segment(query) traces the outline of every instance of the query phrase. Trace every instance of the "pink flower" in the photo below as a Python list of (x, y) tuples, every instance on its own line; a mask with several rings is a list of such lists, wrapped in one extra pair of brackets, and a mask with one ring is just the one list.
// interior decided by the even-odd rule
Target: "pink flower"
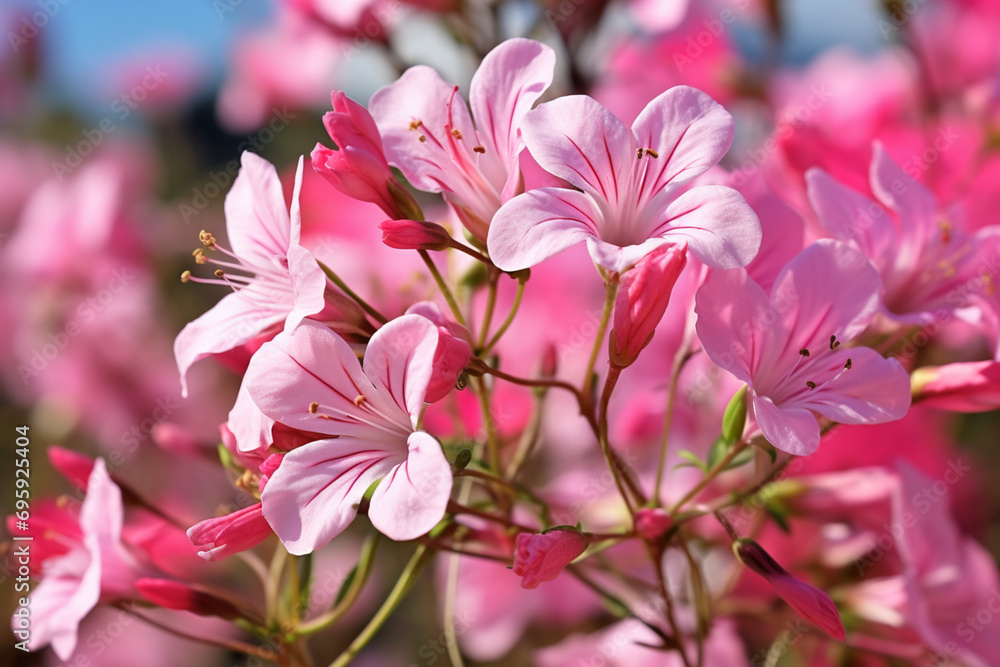
[(333, 111), (325, 114), (323, 119), (324, 125), (336, 146), (332, 150), (318, 143), (311, 154), (314, 169), (340, 191), (358, 200), (375, 203), (393, 219), (421, 217), (420, 209), (411, 196), (392, 174), (384, 154), (382, 140), (377, 127), (370, 113), (362, 106), (349, 98), (341, 91), (334, 90), (331, 95)]
[(800, 615), (834, 638), (843, 641), (847, 638), (837, 607), (828, 596), (817, 588), (795, 578), (783, 568), (758, 544), (752, 540), (743, 539), (734, 544), (734, 551), (738, 557), (748, 568), (765, 578), (779, 596)]
[(246, 614), (230, 602), (201, 587), (167, 579), (151, 578), (138, 578), (135, 583), (138, 593), (155, 605), (168, 609), (186, 611), (203, 616), (215, 616), (226, 619), (244, 618)]
[(517, 536), (513, 573), (522, 578), (521, 584), (522, 588), (531, 589), (538, 587), (540, 583), (555, 580), (566, 566), (583, 553), (587, 546), (587, 541), (577, 530), (557, 529), (546, 533), (536, 534), (521, 533)]
[(994, 361), (952, 363), (935, 367), (923, 367), (914, 371), (911, 378), (914, 400), (933, 407), (960, 412), (983, 412), (1000, 408), (1000, 362)]
[(201, 521), (187, 530), (188, 540), (198, 549), (198, 555), (208, 561), (220, 560), (229, 556), (255, 547), (274, 532), (264, 518), (261, 503), (256, 503), (226, 515)]
[(271, 475), (261, 496), (264, 515), (291, 554), (306, 554), (322, 546), (346, 528), (356, 515), (358, 502), (373, 483), (381, 480), (371, 499), (368, 516), (377, 529), (396, 541), (413, 539), (427, 532), (443, 517), (451, 489), (451, 468), (435, 438), (417, 428), (433, 371), (439, 332), (432, 322), (418, 315), (405, 315), (383, 326), (370, 340), (361, 366), (349, 344), (324, 326), (306, 320), (294, 334), (284, 332), (258, 350), (247, 371), (246, 382), (251, 398), (266, 416), (292, 428), (325, 436), (289, 451)]
[(711, 360), (750, 386), (752, 411), (763, 434), (775, 447), (796, 455), (812, 454), (820, 442), (820, 431), (814, 412), (843, 424), (880, 423), (903, 418), (910, 405), (909, 376), (899, 363), (863, 346), (847, 349), (845, 344), (863, 332), (879, 307), (880, 276), (861, 254), (842, 243), (823, 239), (811, 245), (793, 259), (778, 276), (769, 297), (743, 270), (716, 271), (698, 293), (696, 303), (698, 337)]
[(664, 510), (660, 508), (640, 508), (635, 514), (635, 527), (636, 531), (644, 539), (648, 541), (655, 542), (667, 532), (674, 524), (669, 514)]
[(623, 274), (621, 278), (614, 314), (614, 326), (610, 338), (610, 355), (612, 364), (624, 368), (635, 362), (643, 348), (648, 344), (667, 307), (673, 287), (687, 261), (686, 244), (661, 246), (640, 260), (636, 266)]
[[(266, 333), (275, 333), (284, 324), (294, 328), (303, 318), (312, 316), (341, 321), (346, 329), (354, 331), (363, 320), (363, 313), (356, 304), (328, 288), (328, 279), (311, 253), (299, 244), (301, 222), (298, 201), (302, 172), (301, 158), (298, 166), (290, 211), (286, 210), (281, 185), (274, 166), (252, 153), (246, 151), (242, 157), (242, 168), (225, 200), (228, 238), (233, 250), (225, 250), (207, 231), (200, 234), (205, 248), (195, 251), (198, 263), (211, 263), (223, 267), (216, 271), (216, 279), (193, 278), (185, 272), (185, 280), (226, 285), (234, 290), (206, 313), (184, 327), (176, 338), (174, 347), (184, 395), (187, 395), (186, 374), (189, 367), (202, 358), (234, 349)], [(215, 253), (226, 255), (225, 259), (212, 258)]]
[(694, 254), (711, 267), (730, 268), (746, 265), (758, 251), (761, 235), (759, 220), (739, 192), (724, 186), (707, 185), (684, 189), (684, 185), (716, 164), (729, 149), (733, 134), (733, 118), (705, 93), (683, 85), (668, 90), (649, 103), (629, 130), (622, 121), (589, 96), (567, 96), (542, 105), (525, 116), (521, 126), (526, 146), (540, 166), (577, 188), (540, 188), (526, 192), (507, 203), (497, 214), (490, 231), (489, 252), (497, 266), (508, 271), (530, 267), (584, 240), (595, 264), (609, 271), (622, 272), (662, 244), (687, 242)]
[[(44, 562), (42, 581), (31, 591), (30, 602), (32, 617), (29, 648), (34, 651), (50, 643), (59, 657), (66, 661), (76, 648), (79, 623), (102, 599), (118, 599), (128, 597), (133, 589), (132, 583), (140, 567), (121, 542), (123, 511), (120, 489), (112, 482), (103, 460), (98, 459), (90, 476), (86, 496), (80, 509), (79, 526), (83, 542), (77, 543), (65, 553)], [(14, 629), (19, 629), (15, 620)]]
[(382, 240), (385, 245), (398, 249), (410, 249), (443, 250), (449, 247), (452, 241), (452, 237), (444, 227), (435, 223), (404, 219), (386, 220), (378, 225), (382, 233)]
[(458, 87), (447, 84), (433, 69), (423, 66), (410, 67), (396, 82), (374, 94), (369, 105), (382, 136), (389, 162), (400, 169), (412, 185), (424, 191), (442, 193), (472, 235), (485, 245), (489, 226), (499, 207), (521, 188), (521, 172), (518, 159), (523, 148), (519, 128), (523, 117), (551, 82), (556, 57), (549, 47), (528, 39), (509, 39), (486, 55), (471, 82), (470, 102), (476, 126), (458, 92)]
[(833, 236), (849, 242), (865, 254), (880, 273), (884, 287), (883, 306), (890, 317), (905, 323), (926, 324), (940, 321), (943, 313), (977, 317), (960, 312), (971, 305), (971, 297), (992, 288), (990, 280), (980, 280), (988, 259), (987, 255), (997, 248), (997, 234), (987, 229), (975, 237), (956, 228), (955, 221), (942, 216), (932, 193), (904, 172), (888, 155), (881, 144), (876, 143), (870, 171), (871, 187), (877, 202), (839, 183), (818, 168), (806, 173), (810, 200), (819, 220)]

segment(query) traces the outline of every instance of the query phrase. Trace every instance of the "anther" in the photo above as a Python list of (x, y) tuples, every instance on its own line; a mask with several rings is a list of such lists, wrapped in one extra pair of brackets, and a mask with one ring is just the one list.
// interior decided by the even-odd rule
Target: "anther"
[(427, 140), (425, 135), (421, 134), (418, 138), (418, 141), (422, 143), (426, 142), (426, 140)]
[(362, 407), (368, 401), (364, 395), (359, 395), (355, 397), (353, 403), (358, 407)]
[(643, 149), (638, 147), (636, 151), (637, 159), (641, 160), (641, 159), (643, 155)]
[(316, 401), (314, 401), (309, 404), (308, 410), (310, 414), (316, 414), (318, 410), (320, 404)]
[(422, 124), (422, 120), (414, 120), (410, 122), (409, 126), (409, 130), (414, 131), (412, 130), (417, 130)]
[(204, 230), (201, 230), (199, 234), (199, 239), (203, 244), (206, 248), (214, 249), (216, 244), (216, 239), (211, 233)]
[(835, 335), (831, 335), (830, 340), (830, 349), (833, 350), (840, 345), (840, 342), (836, 340), (836, 336)]
[(209, 260), (205, 257), (203, 248), (197, 248), (192, 252), (193, 258), (194, 256), (196, 264), (204, 264)]
[(217, 269), (214, 273), (215, 276), (220, 279), (224, 277), (224, 273), (221, 269)]
[(658, 152), (650, 148), (646, 148), (642, 150), (644, 150), (645, 154), (653, 158), (657, 158), (659, 157)]
[(462, 139), (462, 135), (461, 131), (456, 128), (451, 130), (451, 134), (455, 139), (460, 140)]
[(817, 386), (815, 382), (811, 381), (807, 381), (806, 384), (810, 390), (815, 389)]
[(844, 368), (848, 370), (852, 368), (852, 359), (848, 358), (846, 361)]
[(474, 152), (481, 154), (485, 154), (487, 152), (486, 151), (485, 147), (481, 146), (475, 146), (473, 149)]
[(191, 271), (189, 270), (185, 270), (181, 275), (180, 279), (182, 283), (186, 283), (190, 281), (191, 275)]
[(808, 349), (804, 348), (802, 348), (799, 352), (800, 355), (804, 357), (809, 357), (810, 353)]

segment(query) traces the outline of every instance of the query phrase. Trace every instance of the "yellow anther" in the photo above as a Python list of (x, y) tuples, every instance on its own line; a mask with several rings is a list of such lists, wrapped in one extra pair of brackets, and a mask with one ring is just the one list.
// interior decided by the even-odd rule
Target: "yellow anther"
[(184, 270), (186, 271), (183, 271), (180, 278), (182, 283), (188, 283), (191, 277), (191, 272), (188, 270)]
[(203, 244), (207, 248), (214, 249), (216, 243), (216, 239), (211, 233), (204, 230), (201, 230), (199, 234), (199, 239)]

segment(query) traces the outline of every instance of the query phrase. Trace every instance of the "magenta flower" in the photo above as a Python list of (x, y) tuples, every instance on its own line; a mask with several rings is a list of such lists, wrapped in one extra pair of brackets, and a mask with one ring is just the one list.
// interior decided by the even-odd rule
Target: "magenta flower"
[(440, 225), (432, 222), (420, 221), (405, 219), (397, 219), (393, 220), (387, 220), (379, 224), (379, 228), (382, 232), (382, 240), (385, 245), (398, 249), (446, 250), (451, 244), (452, 238), (448, 231)]
[(636, 266), (622, 275), (614, 312), (614, 326), (609, 341), (611, 362), (622, 369), (632, 364), (652, 338), (669, 302), (671, 292), (687, 261), (686, 244), (663, 246), (655, 249), (639, 261)]
[(896, 321), (913, 324), (940, 322), (943, 314), (960, 316), (978, 323), (978, 313), (962, 311), (974, 304), (974, 297), (995, 292), (988, 270), (999, 239), (995, 228), (987, 228), (974, 235), (966, 234), (941, 212), (932, 193), (912, 178), (888, 156), (882, 145), (876, 142), (870, 170), (871, 187), (877, 202), (847, 187), (816, 167), (806, 173), (809, 198), (819, 220), (832, 236), (848, 242), (865, 254), (880, 273), (884, 287), (883, 308)]
[(423, 316), (405, 315), (383, 326), (370, 340), (361, 366), (350, 345), (323, 325), (305, 320), (295, 333), (283, 332), (257, 352), (247, 370), (246, 383), (252, 399), (266, 416), (293, 429), (325, 436), (289, 451), (268, 480), (261, 497), (264, 516), (290, 553), (301, 555), (321, 547), (345, 529), (357, 513), (357, 506), (372, 483), (381, 480), (371, 499), (368, 516), (377, 529), (396, 541), (413, 539), (429, 531), (444, 515), (451, 489), (451, 468), (435, 438), (417, 428), (434, 368), (434, 358), (439, 339), (437, 327)]
[(187, 532), (188, 539), (198, 551), (198, 555), (208, 561), (217, 561), (239, 552), (254, 548), (274, 532), (263, 516), (261, 503), (256, 503), (227, 515), (204, 520), (189, 528)]
[(74, 545), (65, 553), (45, 561), (41, 581), (32, 591), (30, 597), (31, 620), (30, 647), (33, 652), (51, 643), (56, 654), (63, 660), (68, 660), (76, 648), (79, 625), (86, 615), (102, 600), (127, 598), (132, 595), (134, 578), (141, 573), (140, 567), (121, 541), (123, 510), (121, 492), (111, 479), (103, 460), (98, 458), (89, 479), (86, 496), (81, 506), (79, 520), (80, 542), (70, 542)]
[(712, 268), (743, 267), (754, 258), (761, 241), (760, 221), (741, 195), (729, 187), (709, 185), (685, 188), (688, 183), (717, 163), (727, 153), (733, 137), (733, 118), (708, 95), (690, 87), (677, 86), (652, 99), (630, 128), (590, 96), (568, 96), (543, 104), (525, 116), (521, 128), (526, 146), (540, 166), (579, 189), (543, 188), (528, 191), (505, 204), (494, 219), (489, 238), (489, 252), (496, 266), (508, 271), (530, 267), (575, 244), (586, 241), (593, 262), (609, 271), (622, 273), (658, 245), (687, 242), (693, 253)]
[(497, 210), (521, 188), (520, 154), (523, 147), (518, 130), (522, 119), (552, 80), (556, 56), (549, 47), (529, 39), (510, 39), (498, 46), (484, 58), (471, 83), (470, 104), (476, 125), (458, 92), (458, 87), (448, 84), (431, 68), (424, 66), (411, 67), (393, 84), (379, 91), (372, 97), (369, 107), (381, 133), (389, 163), (399, 168), (412, 185), (421, 190), (442, 193), (472, 235), (485, 245), (488, 228)]
[[(328, 279), (311, 253), (299, 244), (301, 221), (298, 201), (302, 175), (302, 160), (299, 161), (290, 211), (286, 207), (279, 178), (273, 166), (253, 153), (243, 152), (241, 170), (225, 200), (227, 231), (232, 250), (224, 249), (207, 231), (200, 234), (205, 248), (194, 251), (197, 262), (219, 265), (215, 279), (196, 278), (186, 272), (183, 279), (203, 283), (221, 284), (232, 288), (233, 292), (200, 317), (186, 325), (176, 338), (174, 347), (184, 395), (187, 395), (186, 374), (189, 367), (200, 359), (239, 347), (262, 335), (277, 333), (284, 323), (293, 328), (305, 317), (316, 317), (337, 322), (343, 330), (357, 330), (365, 315), (354, 302), (330, 288)], [(215, 258), (215, 254), (226, 255), (225, 259)]]
[(377, 127), (370, 113), (362, 106), (349, 98), (341, 91), (334, 90), (331, 94), (333, 111), (325, 114), (323, 120), (328, 133), (337, 146), (332, 150), (318, 143), (311, 154), (313, 168), (336, 188), (349, 196), (359, 200), (374, 203), (393, 219), (419, 217), (420, 209), (412, 197), (393, 176), (384, 154), (382, 140)]
[(744, 539), (734, 544), (734, 551), (740, 560), (751, 570), (763, 577), (780, 597), (802, 617), (814, 624), (832, 637), (841, 641), (846, 640), (846, 633), (837, 608), (829, 596), (815, 587), (799, 580), (786, 571), (758, 544), (752, 540)]
[(698, 337), (712, 361), (748, 384), (752, 394), (751, 406), (761, 432), (774, 446), (792, 454), (805, 455), (815, 451), (821, 436), (814, 412), (845, 424), (880, 423), (903, 418), (911, 404), (909, 376), (896, 359), (885, 359), (871, 348), (845, 346), (863, 331), (879, 308), (879, 274), (861, 254), (844, 244), (830, 240), (820, 240), (799, 253), (778, 275), (769, 297), (743, 270), (716, 271), (698, 292), (696, 304)]
[(1000, 361), (977, 361), (975, 362), (958, 362), (940, 366), (919, 368), (912, 374), (912, 385), (914, 400), (936, 408), (960, 412), (981, 412), (994, 410), (1000, 407)]
[(513, 574), (522, 577), (521, 587), (527, 589), (537, 588), (542, 582), (552, 581), (557, 578), (564, 568), (584, 552), (587, 546), (586, 538), (578, 531), (567, 529), (557, 529), (546, 533), (536, 534), (521, 533), (517, 536)]

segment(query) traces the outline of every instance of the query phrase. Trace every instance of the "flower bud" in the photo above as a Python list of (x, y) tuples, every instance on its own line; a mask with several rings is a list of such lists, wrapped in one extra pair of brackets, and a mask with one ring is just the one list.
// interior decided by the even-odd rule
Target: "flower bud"
[(442, 226), (432, 222), (426, 222), (404, 219), (388, 220), (379, 224), (382, 234), (382, 242), (391, 248), (402, 249), (444, 250), (449, 247), (452, 239), (447, 230)]
[(637, 533), (644, 539), (650, 542), (655, 542), (665, 534), (674, 524), (669, 514), (661, 508), (641, 508), (635, 514), (635, 528)]
[(225, 516), (204, 520), (189, 528), (187, 532), (188, 539), (198, 550), (198, 555), (206, 560), (213, 561), (219, 560), (233, 554), (253, 548), (274, 532), (263, 516), (261, 503), (257, 503)]
[(733, 549), (739, 560), (750, 569), (765, 578), (779, 596), (802, 617), (814, 624), (832, 637), (841, 641), (845, 640), (846, 634), (836, 606), (828, 596), (818, 589), (797, 579), (785, 570), (755, 541), (748, 539), (741, 539), (734, 542)]
[(332, 150), (318, 143), (311, 154), (313, 168), (340, 191), (356, 199), (374, 203), (394, 219), (405, 218), (423, 218), (419, 207), (408, 192), (395, 179), (385, 157), (381, 137), (373, 118), (364, 107), (350, 99), (341, 91), (334, 91), (331, 95), (333, 111), (325, 114), (323, 120), (325, 127), (337, 147)]
[(140, 578), (135, 581), (136, 590), (146, 599), (154, 604), (167, 609), (186, 611), (203, 616), (214, 616), (226, 619), (242, 618), (244, 614), (232, 603), (218, 596), (197, 587), (172, 580), (152, 578)]
[(619, 290), (615, 306), (614, 325), (609, 341), (611, 362), (621, 369), (634, 363), (642, 350), (649, 342), (667, 307), (672, 289), (686, 264), (687, 250), (686, 244), (660, 246), (641, 259), (633, 268), (621, 275)]
[(554, 580), (566, 566), (583, 553), (587, 546), (587, 541), (578, 531), (570, 529), (557, 529), (546, 533), (538, 534), (521, 533), (517, 537), (513, 570), (514, 574), (522, 578), (521, 587), (527, 589), (533, 589), (543, 582)]

